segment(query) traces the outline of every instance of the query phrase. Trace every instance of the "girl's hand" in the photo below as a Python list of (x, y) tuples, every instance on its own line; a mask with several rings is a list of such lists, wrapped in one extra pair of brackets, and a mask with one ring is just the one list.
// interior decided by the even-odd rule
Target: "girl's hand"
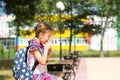
[(49, 56), (52, 52), (52, 48), (53, 47), (49, 48), (48, 53)]
[(46, 44), (44, 44), (45, 51), (49, 52), (48, 53), (52, 52), (52, 46), (48, 43)]
[(44, 44), (44, 49), (45, 47), (44, 52), (47, 56), (47, 61), (48, 59), (49, 58), (51, 53), (52, 53), (52, 46), (51, 45), (47, 43), (48, 44)]

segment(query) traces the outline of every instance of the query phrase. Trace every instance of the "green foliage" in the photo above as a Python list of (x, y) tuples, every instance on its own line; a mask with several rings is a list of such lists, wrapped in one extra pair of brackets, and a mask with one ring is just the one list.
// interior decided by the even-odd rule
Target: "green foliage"
[[(117, 26), (118, 36), (120, 36), (120, 14), (117, 15), (117, 20), (116, 24)], [(120, 12), (119, 11), (119, 13), (120, 13)]]
[(91, 0), (91, 1), (95, 6), (96, 4), (96, 8), (97, 7), (99, 11), (99, 15), (104, 16), (108, 16), (109, 14), (109, 16), (117, 14), (118, 10), (117, 9), (118, 5), (119, 7), (118, 3), (120, 3), (120, 2), (116, 2), (119, 0), (113, 0), (115, 1), (111, 0)]
[[(24, 0), (13, 0), (15, 1), (9, 0), (4, 0), (5, 4), (6, 2), (5, 10), (6, 8), (6, 13), (8, 14), (12, 14), (16, 16), (16, 18), (14, 22), (19, 26), (31, 25), (32, 23), (33, 21), (34, 23), (34, 17), (35, 15), (39, 16), (44, 15), (48, 15), (48, 13), (52, 13), (50, 12), (54, 10), (52, 9), (56, 7), (55, 6), (54, 1), (48, 0), (50, 1), (46, 0), (28, 0), (30, 1)], [(54, 4), (54, 6), (50, 6), (52, 5)]]
[(0, 47), (0, 57), (4, 57), (5, 54), (4, 49), (4, 48), (1, 44)]
[[(5, 4), (6, 2), (5, 10), (6, 8), (6, 13), (9, 14), (13, 14), (17, 17), (16, 18), (14, 22), (19, 26), (30, 25), (33, 21), (34, 23), (34, 17), (35, 15), (39, 17), (38, 18), (39, 20), (41, 16), (43, 16), (47, 15), (47, 20), (45, 20), (43, 21), (48, 21), (50, 17), (51, 16), (59, 13), (58, 9), (56, 7), (57, 0), (53, 1), (54, 0), (32, 0), (28, 1), (24, 0), (14, 0), (14, 2), (11, 0), (4, 0)], [(68, 22), (70, 23), (72, 22), (76, 22), (81, 23), (78, 20), (78, 18), (87, 18), (88, 15), (92, 15), (107, 16), (115, 15), (117, 14), (119, 10), (118, 10), (120, 7), (119, 5), (120, 1), (116, 0), (110, 1), (112, 0), (62, 0), (63, 4), (64, 2), (65, 8), (65, 9), (63, 13), (67, 15), (71, 15), (71, 10), (72, 12), (72, 16), (74, 16), (70, 19), (72, 20), (67, 20), (64, 22)], [(57, 24), (55, 23), (51, 25)]]
[[(74, 23), (78, 23), (75, 25), (82, 25), (84, 26), (77, 31), (78, 32), (80, 32), (82, 30), (84, 32), (88, 32), (94, 35), (100, 33), (101, 33), (101, 49), (100, 49), (102, 52), (103, 44), (102, 46), (103, 42), (104, 32), (107, 27), (108, 23), (109, 23), (108, 19), (111, 17), (113, 17), (119, 14), (120, 8), (120, 1), (118, 0), (62, 0), (65, 5), (65, 10), (61, 13), (67, 15), (71, 15), (71, 20), (70, 18), (65, 20), (64, 24), (72, 31), (72, 29), (76, 26), (72, 24)], [(37, 16), (39, 20), (41, 16), (47, 16), (46, 20), (42, 20), (51, 23), (56, 27), (57, 26), (56, 23), (49, 22), (50, 16), (52, 16), (58, 14), (59, 11), (58, 10), (56, 7), (56, 4), (57, 0), (28, 0), (30, 1), (24, 0), (4, 0), (4, 1), (6, 4), (5, 9), (7, 14), (12, 14), (16, 16), (16, 18), (14, 22), (15, 24), (13, 25), (17, 26), (17, 30), (18, 34), (16, 35), (19, 35), (19, 26), (23, 26), (32, 24), (34, 21), (34, 16)], [(85, 23), (78, 20), (79, 18), (83, 18), (87, 19), (88, 14), (89, 15), (96, 15), (102, 18), (105, 17), (106, 17), (106, 20), (100, 22), (101, 24), (101, 25), (91, 25), (91, 27), (87, 27), (87, 26), (83, 24)], [(72, 32), (71, 34), (70, 42), (71, 44)], [(102, 24), (106, 23), (105, 24), (104, 27)], [(102, 26), (103, 26), (103, 28), (99, 28)], [(113, 25), (112, 27), (114, 27)], [(65, 29), (64, 27), (63, 29)]]
[[(99, 51), (92, 50), (90, 51), (80, 51), (79, 56), (82, 57), (100, 57), (100, 55)], [(118, 51), (104, 51), (104, 56), (107, 57), (119, 57), (120, 55), (120, 50), (116, 50)]]
[[(102, 28), (100, 29), (101, 33), (101, 39), (100, 44), (101, 42), (100, 51), (101, 57), (104, 57), (103, 52), (103, 43), (104, 33), (106, 29), (108, 26), (109, 22), (109, 18), (113, 17), (114, 19), (115, 17), (115, 16), (119, 14), (120, 5), (117, 3), (120, 3), (120, 1), (116, 0), (90, 0), (92, 4), (93, 3), (95, 5), (98, 10), (98, 12), (99, 13), (95, 14), (101, 18), (101, 22), (100, 23)], [(112, 24), (116, 23), (115, 22), (111, 20)], [(115, 27), (113, 25), (109, 27)], [(103, 19), (104, 17), (104, 21)], [(104, 27), (103, 25), (104, 23)]]
[[(40, 21), (41, 16), (45, 16), (48, 15), (50, 16), (51, 14), (55, 14), (56, 10), (56, 6), (54, 5), (56, 5), (56, 1), (48, 0), (28, 0), (30, 1), (24, 0), (13, 0), (15, 1), (9, 0), (4, 0), (5, 4), (6, 4), (5, 7), (5, 11), (7, 15), (12, 15), (16, 17), (14, 21), (13, 22), (9, 22), (10, 25), (8, 26), (12, 26), (16, 27), (16, 35), (18, 36), (20, 35), (19, 31), (21, 26), (22, 27), (28, 26), (33, 27), (33, 23), (35, 23), (34, 17), (36, 16), (38, 17), (38, 21)], [(49, 20), (49, 17), (47, 17), (47, 20)]]
[(83, 28), (79, 29), (83, 32), (86, 33), (87, 32), (91, 34), (91, 35), (95, 35), (100, 34), (101, 30), (101, 26), (99, 25), (93, 24), (89, 25), (85, 24)]
[(36, 5), (34, 0), (28, 0), (30, 1), (22, 0), (13, 0), (15, 1), (9, 0), (4, 0), (6, 4), (5, 9), (6, 9), (6, 13), (8, 14), (12, 14), (16, 16), (16, 18), (14, 22), (19, 26), (30, 25), (33, 21), (33, 17), (35, 14), (36, 10), (34, 5)]
[(11, 48), (4, 50), (3, 46), (0, 45), (0, 58), (5, 59), (13, 59), (14, 57), (15, 52), (14, 48), (11, 47)]
[[(99, 51), (93, 50), (89, 50), (87, 51), (79, 51), (79, 57), (100, 57), (100, 55)], [(116, 50), (118, 51), (104, 51), (104, 56), (107, 57), (119, 57), (120, 55), (120, 50)], [(59, 51), (53, 51), (53, 54), (52, 52), (51, 57), (56, 58), (56, 57), (59, 58)], [(63, 52), (62, 50), (63, 56), (69, 55), (68, 51), (63, 50)]]
[[(60, 53), (59, 55), (60, 51), (56, 50), (54, 50), (51, 55), (51, 57), (56, 58), (54, 57), (58, 57), (59, 58)], [(68, 55), (68, 51), (66, 50), (62, 50), (62, 56)]]
[[(91, 50), (87, 50), (89, 51), (79, 51), (79, 56), (82, 57), (100, 57), (100, 55), (99, 51)], [(10, 49), (7, 51), (3, 53), (5, 54), (1, 53), (0, 54), (0, 58), (8, 59), (8, 53), (10, 53), (10, 59), (13, 59), (14, 58), (15, 50), (11, 48), (12, 49)], [(118, 51), (104, 51), (105, 58), (106, 57), (119, 57), (120, 55), (120, 50), (116, 50)], [(57, 50), (53, 50), (53, 51), (51, 55), (52, 58), (59, 58), (59, 51)], [(62, 50), (62, 56), (70, 55), (69, 54), (67, 50)], [(1, 48), (0, 47), (0, 49), (1, 49)], [(1, 56), (1, 54), (2, 54), (2, 55)]]

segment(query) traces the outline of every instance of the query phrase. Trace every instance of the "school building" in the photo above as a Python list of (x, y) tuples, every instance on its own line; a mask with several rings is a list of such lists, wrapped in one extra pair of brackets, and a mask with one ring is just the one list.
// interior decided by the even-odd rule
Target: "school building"
[[(91, 36), (87, 33), (82, 33), (82, 32), (78, 34), (73, 34), (72, 40), (72, 44), (71, 49), (74, 50), (74, 49), (79, 50), (100, 50), (100, 42), (101, 36), (99, 35)], [(12, 47), (16, 47), (16, 42), (15, 29), (13, 28), (9, 28), (9, 26), (7, 22), (7, 17), (5, 15), (1, 15), (0, 18), (0, 44), (4, 46), (6, 48)], [(103, 41), (103, 49), (106, 50), (116, 50), (120, 49), (118, 46), (120, 46), (120, 45), (117, 45), (120, 43), (117, 31), (115, 30), (117, 29), (109, 28), (105, 30), (105, 33)], [(17, 46), (20, 48), (22, 48), (28, 45), (28, 41), (33, 38), (34, 38), (35, 35), (33, 31), (32, 34), (28, 35), (29, 36), (22, 35), (22, 31), (23, 32), (26, 30), (21, 30), (20, 33), (20, 35), (17, 40), (18, 44)], [(62, 38), (61, 41), (62, 39), (62, 49), (64, 50), (68, 50), (69, 48), (70, 32), (69, 30), (65, 30), (64, 33), (61, 34)], [(55, 35), (54, 34), (50, 40), (50, 44), (51, 43), (54, 50), (59, 50), (60, 44), (60, 35), (58, 30)], [(34, 30), (30, 30), (28, 31), (32, 31)]]

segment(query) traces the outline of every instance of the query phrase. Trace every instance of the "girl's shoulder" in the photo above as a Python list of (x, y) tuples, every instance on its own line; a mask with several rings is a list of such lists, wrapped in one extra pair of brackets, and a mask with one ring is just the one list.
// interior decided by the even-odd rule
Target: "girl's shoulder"
[[(34, 38), (33, 40), (32, 38), (29, 42), (29, 45), (33, 45), (32, 44), (39, 46), (43, 51), (44, 49), (44, 47), (41, 43), (37, 42), (38, 41)], [(34, 46), (33, 46), (28, 50), (32, 51), (34, 51), (38, 50), (38, 48)]]

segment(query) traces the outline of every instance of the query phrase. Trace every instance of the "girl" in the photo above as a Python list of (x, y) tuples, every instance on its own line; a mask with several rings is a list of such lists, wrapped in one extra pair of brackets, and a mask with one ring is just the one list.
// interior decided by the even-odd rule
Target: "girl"
[(48, 59), (52, 51), (51, 45), (48, 43), (49, 40), (54, 31), (53, 30), (49, 25), (44, 22), (42, 22), (38, 24), (35, 28), (35, 35), (36, 37), (28, 42), (30, 42), (30, 44), (36, 44), (43, 50), (44, 54), (42, 56), (36, 47), (32, 47), (30, 48), (28, 53), (27, 56), (28, 54), (27, 63), (29, 68), (32, 69), (33, 66), (35, 61), (37, 60), (39, 64), (37, 65), (34, 71), (33, 76), (33, 80), (63, 80), (63, 79), (58, 77), (54, 75), (49, 74), (44, 72), (44, 67), (46, 63), (46, 62)]

